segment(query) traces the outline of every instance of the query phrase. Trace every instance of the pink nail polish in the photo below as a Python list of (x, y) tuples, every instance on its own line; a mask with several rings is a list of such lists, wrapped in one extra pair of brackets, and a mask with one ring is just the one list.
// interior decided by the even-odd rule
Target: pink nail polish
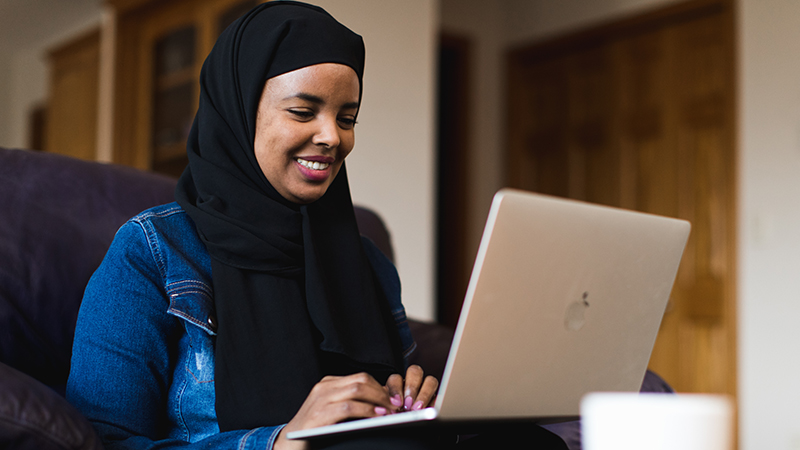
[(383, 407), (377, 406), (374, 409), (375, 413), (380, 416), (386, 415), (387, 411), (387, 409)]
[(408, 395), (405, 399), (404, 406), (406, 410), (409, 410), (412, 406), (413, 399), (409, 396)]
[(390, 398), (390, 400), (391, 404), (397, 407), (399, 407), (403, 405), (403, 402), (399, 394), (396, 395)]
[(415, 410), (421, 410), (423, 406), (423, 402), (422, 401), (418, 401), (413, 405), (412, 409)]

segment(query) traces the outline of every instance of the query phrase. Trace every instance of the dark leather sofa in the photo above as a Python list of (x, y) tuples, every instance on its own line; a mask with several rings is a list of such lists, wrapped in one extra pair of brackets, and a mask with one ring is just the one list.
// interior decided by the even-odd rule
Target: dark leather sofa
[[(175, 180), (125, 167), (78, 160), (54, 154), (0, 148), (0, 449), (102, 449), (101, 445), (90, 424), (63, 399), (70, 361), (73, 333), (84, 286), (102, 259), (118, 227), (135, 214), (151, 206), (172, 201)], [(441, 326), (410, 321), (419, 349), (413, 360), (434, 374), (441, 375), (453, 332)], [(389, 257), (393, 256), (388, 232), (378, 216), (368, 210), (356, 209), (361, 233), (370, 237)], [(579, 424), (575, 422), (557, 425), (552, 428), (566, 440), (571, 449), (580, 448)], [(649, 372), (642, 390), (669, 391), (669, 386)]]

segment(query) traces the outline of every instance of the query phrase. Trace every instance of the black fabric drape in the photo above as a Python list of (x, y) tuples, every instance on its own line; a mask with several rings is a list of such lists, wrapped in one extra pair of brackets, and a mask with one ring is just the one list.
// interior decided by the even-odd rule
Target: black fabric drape
[(215, 392), (217, 417), (222, 431), (285, 423), (292, 418), (315, 383), (327, 374), (347, 374), (366, 370), (382, 382), (389, 374), (402, 370), (402, 352), (390, 312), (361, 246), (344, 165), (324, 196), (312, 204), (301, 206), (290, 203), (273, 188), (260, 169), (254, 151), (256, 112), (266, 79), (307, 66), (322, 63), (339, 63), (351, 67), (362, 81), (364, 52), (363, 40), (319, 8), (296, 2), (270, 2), (257, 7), (225, 29), (202, 67), (199, 108), (187, 142), (189, 165), (176, 188), (176, 199), (194, 221), (201, 238), (212, 256), (212, 274), (217, 320)]

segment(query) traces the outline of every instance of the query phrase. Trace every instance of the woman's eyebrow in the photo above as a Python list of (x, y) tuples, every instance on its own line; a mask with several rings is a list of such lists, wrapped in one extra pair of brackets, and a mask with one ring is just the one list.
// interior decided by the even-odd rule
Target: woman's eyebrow
[[(321, 105), (325, 104), (325, 100), (318, 96), (311, 94), (301, 92), (287, 97), (283, 100), (288, 100), (293, 98), (297, 98), (306, 101), (316, 104)], [(359, 105), (358, 102), (348, 102), (342, 105), (342, 109), (358, 109)]]
[(304, 93), (300, 92), (289, 96), (284, 99), (289, 101), (289, 99), (296, 98), (320, 105), (326, 102), (320, 97), (312, 94)]

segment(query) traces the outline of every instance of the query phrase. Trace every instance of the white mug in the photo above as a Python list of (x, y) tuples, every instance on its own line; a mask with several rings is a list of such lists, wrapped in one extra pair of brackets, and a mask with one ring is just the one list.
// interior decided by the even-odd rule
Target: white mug
[(733, 450), (733, 405), (729, 398), (722, 395), (684, 394), (590, 393), (581, 402), (581, 423), (583, 450)]

